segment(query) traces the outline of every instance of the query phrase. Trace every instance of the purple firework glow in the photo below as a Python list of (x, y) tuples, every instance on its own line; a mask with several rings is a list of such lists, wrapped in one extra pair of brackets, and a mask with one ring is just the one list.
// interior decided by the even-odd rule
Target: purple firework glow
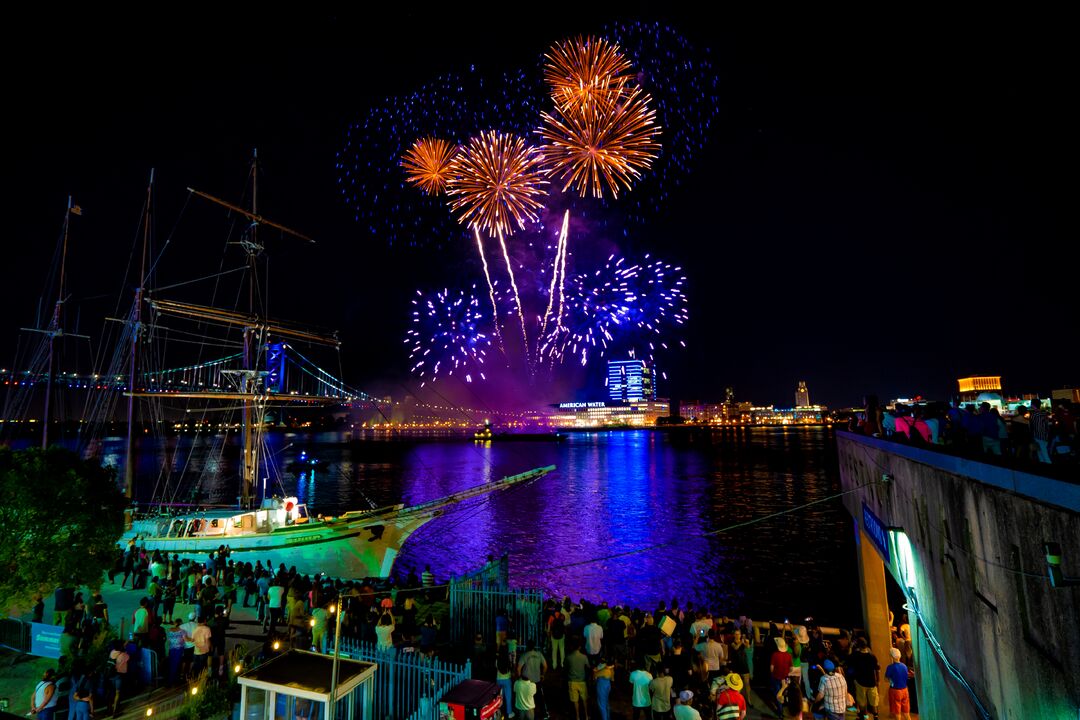
[(685, 278), (680, 267), (645, 257), (643, 264), (634, 264), (621, 257), (611, 255), (603, 267), (594, 272), (577, 274), (567, 280), (566, 308), (544, 340), (541, 352), (553, 360), (563, 361), (575, 355), (583, 366), (594, 356), (602, 356), (614, 349), (630, 349), (653, 360), (655, 351), (669, 348), (661, 333), (670, 326), (683, 324), (687, 319), (687, 299), (684, 289)]
[(405, 343), (410, 346), (411, 372), (421, 379), (421, 387), (443, 375), (452, 376), (456, 370), (464, 373), (465, 382), (472, 382), (475, 376), (486, 380), (482, 369), (491, 341), (490, 336), (485, 330), (490, 321), (475, 293), (475, 283), (468, 292), (444, 289), (426, 297), (419, 289), (413, 301), (412, 326), (408, 331)]

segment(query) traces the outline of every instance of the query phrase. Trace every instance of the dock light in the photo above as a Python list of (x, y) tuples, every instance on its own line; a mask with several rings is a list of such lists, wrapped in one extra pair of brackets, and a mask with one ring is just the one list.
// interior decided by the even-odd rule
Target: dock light
[(336, 611), (336, 605), (334, 604), (329, 605), (329, 606), (328, 610), (330, 614), (334, 614)]
[(234, 674), (239, 674), (242, 669), (242, 665), (240, 664), (236, 664), (233, 669), (234, 669)]
[(280, 649), (280, 641), (275, 640), (273, 644), (273, 648), (275, 651)]
[(314, 628), (316, 623), (314, 618), (309, 619), (309, 623), (310, 627)]
[(198, 686), (196, 685), (191, 688), (191, 695), (194, 696), (198, 694)]
[(151, 717), (153, 714), (153, 709), (152, 707), (148, 707), (146, 711), (146, 717)]

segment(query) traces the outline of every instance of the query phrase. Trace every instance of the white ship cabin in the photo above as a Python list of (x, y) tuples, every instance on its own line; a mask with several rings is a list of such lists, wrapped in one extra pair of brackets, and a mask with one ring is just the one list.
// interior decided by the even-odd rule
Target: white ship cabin
[(170, 538), (219, 536), (225, 538), (256, 533), (269, 532), (277, 528), (307, 523), (310, 519), (305, 505), (298, 502), (296, 497), (264, 499), (260, 509), (242, 512), (231, 510), (208, 511), (181, 518), (177, 518), (166, 524), (161, 535)]

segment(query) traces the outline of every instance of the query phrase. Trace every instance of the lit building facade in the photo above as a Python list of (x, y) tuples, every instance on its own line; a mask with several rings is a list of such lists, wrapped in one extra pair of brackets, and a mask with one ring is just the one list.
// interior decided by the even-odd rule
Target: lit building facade
[(655, 369), (647, 362), (643, 360), (627, 360), (623, 361), (608, 361), (607, 387), (609, 399), (615, 403), (650, 401), (656, 401)]
[(807, 385), (805, 381), (799, 381), (796, 393), (796, 401), (795, 406), (798, 408), (810, 407)]
[(809, 406), (792, 408), (758, 407), (751, 408), (751, 423), (755, 425), (779, 425), (822, 424), (831, 421), (826, 406)]
[(599, 401), (583, 402), (567, 402), (556, 405), (554, 414), (551, 419), (556, 427), (565, 428), (645, 427), (656, 426), (657, 418), (669, 416), (670, 406), (668, 400), (648, 400), (628, 403)]
[(975, 402), (981, 394), (988, 393), (996, 393), (1000, 395), (1002, 390), (1001, 376), (972, 376), (974, 377), (960, 378), (957, 380), (960, 397), (962, 401), (969, 402)]

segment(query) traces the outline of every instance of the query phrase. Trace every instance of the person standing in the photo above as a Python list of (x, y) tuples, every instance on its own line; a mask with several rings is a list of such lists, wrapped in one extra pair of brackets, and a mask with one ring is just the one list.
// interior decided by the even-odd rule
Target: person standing
[(602, 648), (602, 641), (604, 634), (603, 628), (595, 619), (585, 627), (583, 631), (585, 642), (585, 651), (590, 662), (595, 665), (599, 658)]
[(212, 630), (207, 624), (207, 619), (203, 616), (199, 616), (197, 621), (197, 625), (192, 635), (192, 639), (194, 643), (194, 651), (193, 674), (196, 678), (207, 668), (212, 648)]
[(533, 681), (523, 675), (514, 683), (515, 709), (523, 720), (534, 720), (535, 716), (535, 697), (537, 689), (537, 685)]
[(852, 671), (855, 684), (855, 700), (860, 716), (865, 717), (870, 714), (877, 720), (879, 700), (878, 689), (880, 668), (877, 658), (871, 651), (865, 639), (861, 637), (856, 640), (855, 651), (849, 660), (848, 669)]
[(31, 712), (37, 715), (38, 720), (52, 720), (59, 697), (56, 686), (54, 670), (50, 668), (44, 671), (42, 679), (36, 686), (30, 698)]
[(570, 704), (573, 708), (575, 720), (588, 720), (588, 694), (586, 680), (590, 665), (589, 660), (582, 651), (575, 638), (571, 646), (571, 651), (566, 660), (566, 671)]
[(1051, 437), (1051, 420), (1050, 415), (1041, 409), (1041, 402), (1037, 399), (1033, 399), (1030, 404), (1031, 409), (1030, 422), (1031, 433), (1034, 441), (1034, 448), (1035, 458), (1038, 462), (1050, 464), (1051, 460), (1049, 453), (1049, 444)]
[(137, 641), (142, 645), (146, 645), (146, 636), (149, 631), (150, 619), (149, 601), (145, 596), (139, 600), (139, 608), (134, 612), (133, 619), (132, 630)]
[(733, 632), (733, 638), (728, 650), (729, 666), (731, 671), (739, 675), (742, 681), (744, 699), (749, 701), (750, 663), (747, 651), (750, 644), (750, 639), (744, 637), (741, 631), (737, 625)]
[(651, 700), (652, 720), (665, 720), (671, 716), (671, 701), (672, 679), (667, 673), (667, 668), (661, 664), (657, 669), (657, 674), (649, 684), (649, 690), (652, 696)]
[(549, 620), (548, 631), (551, 644), (552, 668), (555, 669), (565, 665), (566, 661), (565, 643), (566, 625), (567, 620), (560, 610), (554, 613)]
[(180, 670), (183, 660), (188, 637), (182, 626), (180, 617), (172, 620), (172, 626), (167, 635), (168, 645), (168, 686), (175, 686), (178, 682)]
[(117, 640), (113, 642), (109, 657), (108, 673), (112, 681), (113, 689), (112, 712), (113, 716), (118, 715), (122, 692), (125, 688), (126, 680), (128, 674), (130, 655), (125, 651), (121, 642)]
[(637, 720), (644, 709), (647, 720), (648, 711), (651, 706), (651, 699), (649, 687), (653, 679), (652, 675), (645, 669), (641, 668), (635, 670), (630, 674), (629, 679), (632, 685), (632, 694), (633, 720)]
[(909, 669), (901, 660), (901, 651), (894, 647), (889, 651), (894, 662), (888, 666), (885, 671), (886, 678), (889, 682), (890, 687), (888, 692), (890, 713), (895, 720), (910, 720), (910, 702), (908, 686), (909, 675)]
[(513, 666), (510, 659), (508, 650), (506, 646), (503, 646), (498, 649), (498, 654), (495, 667), (496, 673), (496, 681), (503, 695), (505, 716), (511, 720), (515, 717), (514, 713), (513, 694), (513, 683), (512, 679), (513, 671)]
[(275, 581), (267, 590), (267, 602), (268, 618), (267, 620), (268, 632), (274, 632), (278, 623), (282, 622), (285, 591), (284, 585), (280, 582)]
[(600, 662), (593, 670), (598, 706), (600, 714), (600, 720), (610, 720), (610, 714), (609, 697), (612, 683), (614, 682), (614, 666)]
[(182, 672), (185, 677), (191, 675), (194, 659), (194, 649), (195, 647), (193, 637), (197, 625), (195, 611), (188, 614), (186, 622), (182, 623), (181, 628), (185, 635), (185, 644), (182, 665)]
[(543, 655), (535, 646), (535, 641), (529, 639), (526, 643), (526, 652), (522, 654), (516, 665), (517, 675), (528, 678), (536, 687), (532, 704), (536, 710), (539, 702), (538, 711), (542, 718), (546, 713), (546, 701), (541, 684), (548, 667), (547, 663)]
[(694, 696), (692, 692), (688, 690), (684, 690), (679, 693), (677, 703), (673, 710), (674, 720), (702, 720), (700, 713), (691, 705)]
[(783, 682), (791, 672), (792, 664), (792, 656), (788, 651), (787, 644), (783, 637), (777, 636), (773, 638), (776, 648), (770, 659), (770, 696), (773, 708), (777, 715), (781, 715), (781, 708), (779, 702), (775, 700), (777, 694), (780, 690)]
[(75, 592), (74, 588), (68, 587), (59, 587), (54, 592), (54, 607), (53, 624), (62, 627), (66, 625), (67, 616), (74, 606), (74, 600)]
[(828, 720), (844, 720), (846, 712), (848, 693), (848, 688), (846, 680), (842, 674), (836, 672), (836, 665), (830, 660), (826, 659), (823, 664), (824, 674), (820, 680), (814, 702), (824, 700), (824, 709)]
[(723, 689), (716, 694), (716, 709), (715, 716), (716, 720), (743, 720), (746, 716), (747, 706), (742, 694), (743, 686), (741, 677), (735, 673), (730, 673), (724, 677)]

